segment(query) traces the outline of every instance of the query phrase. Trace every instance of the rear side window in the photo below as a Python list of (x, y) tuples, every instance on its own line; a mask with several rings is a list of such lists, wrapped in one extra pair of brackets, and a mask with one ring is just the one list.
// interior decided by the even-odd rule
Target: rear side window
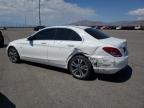
[(86, 31), (86, 32), (92, 36), (97, 39), (104, 39), (109, 38), (109, 36), (93, 28), (88, 28), (84, 30)]
[(54, 37), (55, 33), (55, 29), (51, 28), (52, 29), (45, 29), (37, 33), (33, 36), (34, 40), (52, 40)]
[(82, 40), (80, 36), (74, 31), (69, 29), (61, 28), (57, 28), (55, 38), (53, 39), (58, 40), (65, 40), (69, 41), (67, 40), (72, 41), (81, 41)]

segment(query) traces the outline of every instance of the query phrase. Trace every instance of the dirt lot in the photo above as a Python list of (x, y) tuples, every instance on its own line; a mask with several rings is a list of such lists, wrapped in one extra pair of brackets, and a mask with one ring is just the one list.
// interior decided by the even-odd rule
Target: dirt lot
[[(144, 68), (143, 70), (144, 64), (144, 31), (103, 31), (112, 36), (127, 39), (128, 43), (129, 55), (129, 66), (115, 75), (96, 75), (88, 81), (84, 81), (78, 80), (74, 78), (65, 70), (53, 67), (26, 62), (18, 64), (14, 64), (9, 61), (7, 56), (5, 52), (5, 48), (0, 48), (0, 108), (60, 108), (144, 108)], [(8, 29), (7, 31), (3, 31), (6, 40), (5, 44), (12, 40), (25, 37), (34, 32), (30, 29)]]

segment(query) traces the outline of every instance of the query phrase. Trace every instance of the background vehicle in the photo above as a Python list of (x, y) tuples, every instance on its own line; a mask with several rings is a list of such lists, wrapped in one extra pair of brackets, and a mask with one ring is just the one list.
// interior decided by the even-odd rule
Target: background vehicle
[(0, 27), (0, 30), (7, 30), (7, 28), (5, 27)]
[(116, 27), (116, 30), (134, 30), (136, 28), (133, 26), (120, 26)]
[(135, 30), (144, 30), (144, 26), (143, 26), (137, 25), (139, 26), (135, 26)]
[(118, 26), (117, 25), (116, 30), (121, 30), (122, 28), (122, 26)]
[(34, 26), (34, 31), (37, 31), (41, 29), (45, 28), (45, 26), (36, 26), (35, 28)]
[(94, 72), (109, 74), (113, 74), (117, 72), (126, 66), (127, 66), (128, 62), (127, 44), (126, 40), (116, 38), (112, 37), (109, 37), (101, 32), (93, 28), (80, 26), (54, 26), (56, 27), (51, 27), (45, 28), (35, 33), (31, 36), (27, 38), (17, 40), (12, 42), (8, 45), (7, 50), (8, 56), (12, 62), (19, 62), (19, 60), (26, 60), (40, 63), (54, 66), (64, 68), (69, 70), (73, 76), (79, 79), (85, 79), (89, 78), (92, 74), (92, 70), (96, 71)]

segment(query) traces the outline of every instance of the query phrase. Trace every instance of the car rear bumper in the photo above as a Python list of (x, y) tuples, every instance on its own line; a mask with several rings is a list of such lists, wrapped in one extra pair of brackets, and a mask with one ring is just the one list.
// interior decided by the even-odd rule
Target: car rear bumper
[[(91, 63), (92, 61), (93, 68), (96, 73), (109, 74), (114, 74), (126, 67), (128, 64), (128, 56), (124, 56), (126, 57), (117, 57), (119, 58), (113, 57), (95, 57), (97, 58), (91, 57), (93, 58), (93, 62), (90, 58)], [(95, 62), (94, 60), (95, 58)]]

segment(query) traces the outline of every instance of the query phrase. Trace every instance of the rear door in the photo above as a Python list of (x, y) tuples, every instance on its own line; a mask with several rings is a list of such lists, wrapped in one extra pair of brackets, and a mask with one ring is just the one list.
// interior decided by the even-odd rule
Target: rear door
[(70, 29), (64, 28), (58, 28), (57, 27), (56, 32), (54, 39), (55, 41), (54, 43), (53, 50), (50, 51), (51, 54), (47, 54), (50, 56), (48, 56), (48, 60), (52, 60), (50, 61), (53, 62), (55, 64), (63, 67), (64, 66), (68, 63), (66, 63), (68, 57), (77, 49), (82, 42), (82, 40), (80, 36), (74, 31)]

